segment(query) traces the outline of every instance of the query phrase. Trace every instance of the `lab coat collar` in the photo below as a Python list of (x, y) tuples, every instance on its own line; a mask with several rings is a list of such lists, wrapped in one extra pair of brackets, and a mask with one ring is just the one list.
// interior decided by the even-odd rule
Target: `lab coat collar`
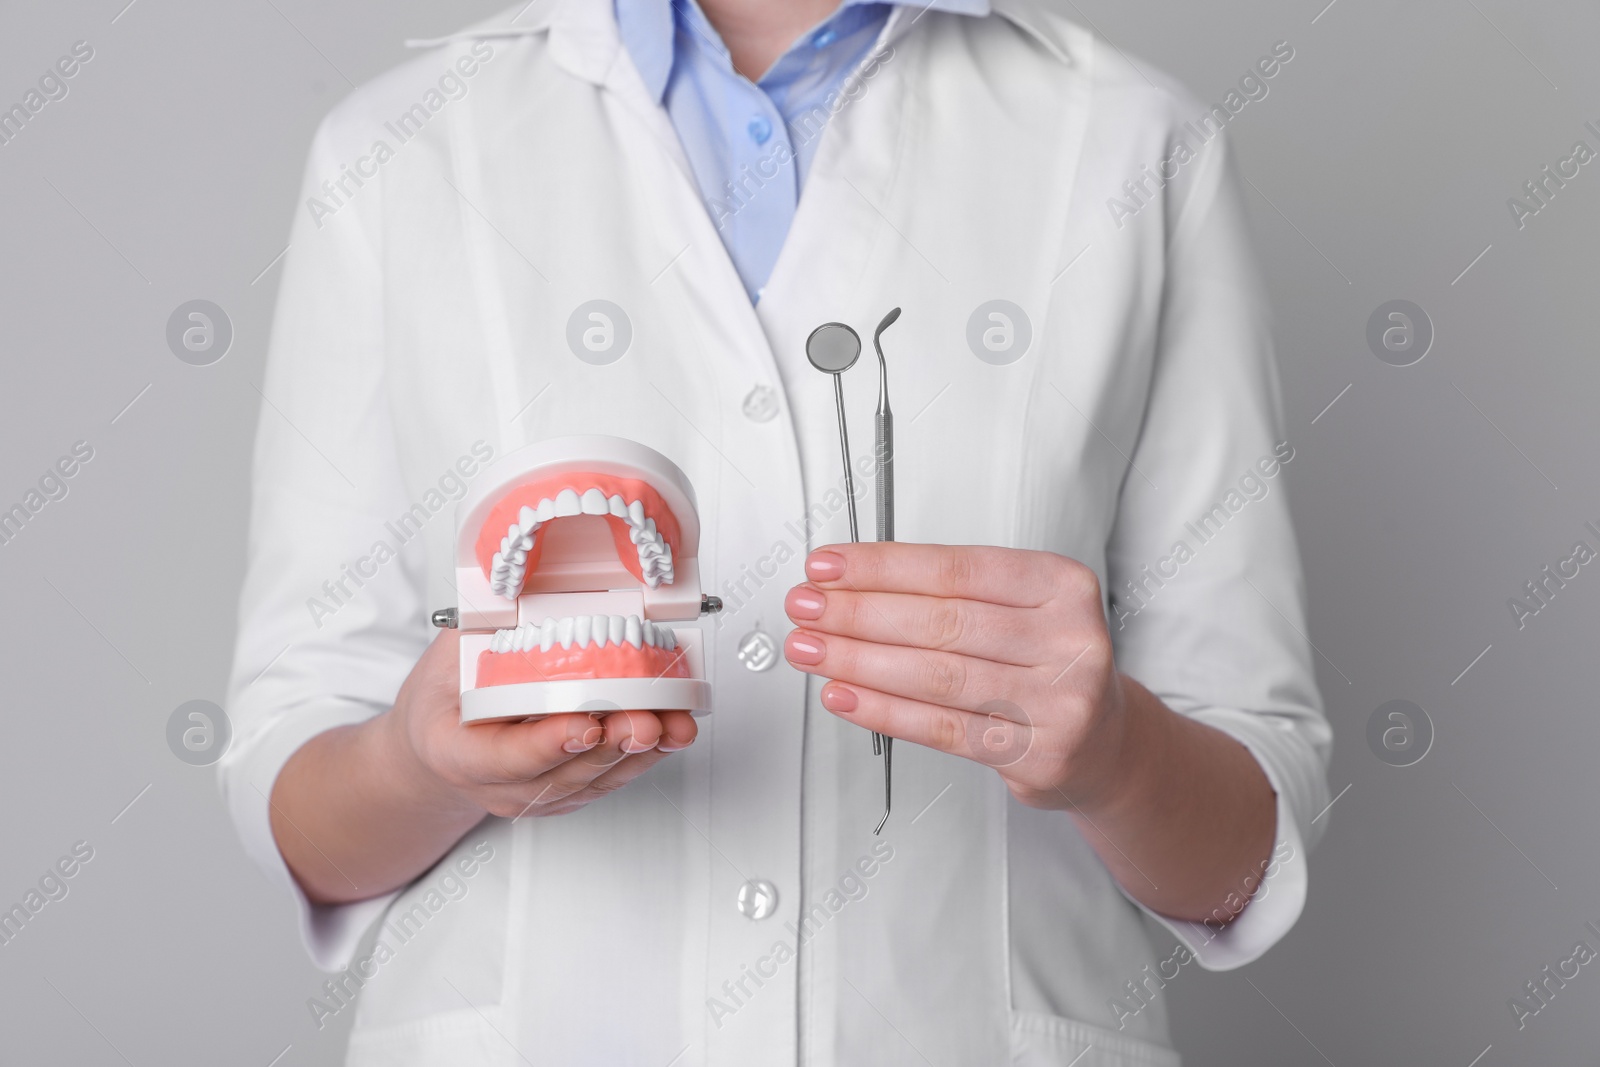
[(543, 33), (550, 29), (559, 0), (534, 0), (520, 3), (497, 14), (452, 33), (440, 37), (407, 39), (404, 43), (407, 48), (432, 48), (459, 41), (493, 38), (517, 37)]
[(407, 47), (426, 48), (467, 40), (525, 37), (549, 33), (551, 56), (559, 66), (578, 77), (596, 84), (606, 84), (621, 46), (613, 8), (613, 0), (531, 0), (517, 4), (497, 15), (455, 33), (438, 38), (406, 40)]
[[(614, 0), (625, 45), (653, 99), (662, 101), (676, 57), (676, 34), (680, 20), (688, 19), (704, 28), (707, 24), (703, 13), (693, 0), (680, 7), (680, 0)], [(914, 6), (913, 21), (928, 9), (982, 18), (991, 13), (991, 0), (916, 0), (909, 5), (902, 3), (893, 6)], [(840, 5), (828, 18), (850, 7), (879, 3), (886, 0), (841, 0)], [(725, 56), (727, 48), (712, 28), (710, 38)]]
[[(574, 75), (599, 85), (609, 81), (621, 46), (613, 0), (533, 0), (519, 3), (497, 15), (445, 37), (407, 40), (405, 45), (416, 48), (432, 47), (463, 40), (517, 37), (549, 33), (552, 58)], [(1063, 63), (1073, 64), (1073, 57), (1063, 27), (1042, 13), (1038, 0), (988, 0), (990, 9), (1033, 37), (1047, 51)], [(884, 31), (881, 44), (891, 43), (909, 30), (926, 9), (914, 10), (908, 5), (897, 5)], [(937, 6), (953, 11), (976, 16), (983, 0), (950, 0)]]
[(1034, 37), (1054, 58), (1068, 65), (1074, 65), (1074, 60), (1067, 34), (1069, 29), (1062, 20), (1049, 17), (1043, 10), (1039, 0), (992, 0), (992, 10)]

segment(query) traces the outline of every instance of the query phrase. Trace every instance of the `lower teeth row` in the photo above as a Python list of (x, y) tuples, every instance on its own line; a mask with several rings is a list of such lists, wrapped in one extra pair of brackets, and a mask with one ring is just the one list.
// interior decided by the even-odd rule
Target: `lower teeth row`
[(635, 648), (650, 647), (674, 651), (677, 646), (675, 634), (670, 627), (642, 619), (638, 616), (594, 615), (561, 618), (547, 617), (542, 624), (524, 623), (515, 628), (497, 630), (491, 639), (490, 651), (499, 653), (531, 650), (536, 647), (545, 652), (558, 645), (565, 650), (573, 645), (602, 647), (608, 644), (620, 647), (625, 644)]

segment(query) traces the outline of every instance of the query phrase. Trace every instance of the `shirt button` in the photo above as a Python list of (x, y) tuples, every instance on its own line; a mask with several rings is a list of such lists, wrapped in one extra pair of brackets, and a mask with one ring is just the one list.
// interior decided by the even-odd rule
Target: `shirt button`
[(830, 27), (822, 30), (815, 34), (812, 40), (812, 46), (817, 49), (825, 48), (839, 38), (836, 30)]
[(751, 672), (763, 672), (770, 669), (777, 661), (777, 647), (774, 639), (759, 628), (745, 635), (738, 643), (737, 658)]
[(770, 881), (763, 879), (752, 879), (744, 883), (739, 889), (737, 903), (740, 913), (752, 920), (762, 920), (775, 913), (778, 897), (776, 888)]
[(765, 144), (771, 137), (773, 130), (772, 124), (766, 117), (758, 115), (750, 120), (747, 126), (747, 131), (752, 140), (758, 145)]
[(757, 384), (745, 397), (742, 404), (742, 410), (745, 416), (753, 422), (762, 423), (770, 421), (778, 414), (779, 406), (776, 391), (765, 385)]

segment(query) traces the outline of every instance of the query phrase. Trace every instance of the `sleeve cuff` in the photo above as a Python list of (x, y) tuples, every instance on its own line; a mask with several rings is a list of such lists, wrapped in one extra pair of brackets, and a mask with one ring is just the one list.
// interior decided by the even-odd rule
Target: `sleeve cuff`
[(1241, 914), (1226, 924), (1175, 920), (1157, 913), (1135, 900), (1138, 906), (1177, 938), (1204, 969), (1214, 971), (1232, 970), (1255, 961), (1286, 935), (1302, 914), (1308, 891), (1307, 839), (1315, 828), (1310, 824), (1309, 805), (1327, 792), (1316, 756), (1293, 741), (1295, 730), (1291, 719), (1209, 707), (1190, 715), (1242, 743), (1254, 756), (1276, 794), (1276, 824), (1273, 850), (1256, 875), (1244, 879), (1239, 892), (1254, 892)]
[(268, 800), (278, 774), (291, 755), (315, 735), (339, 726), (362, 722), (372, 717), (373, 709), (355, 703), (285, 715), (252, 739), (230, 751), (220, 763), (219, 779), (224, 799), (246, 851), (274, 884), (284, 887), (295, 901), (302, 942), (316, 967), (332, 973), (348, 967), (367, 929), (380, 917), (401, 890), (395, 890), (381, 896), (342, 905), (313, 904), (288, 869), (272, 834)]

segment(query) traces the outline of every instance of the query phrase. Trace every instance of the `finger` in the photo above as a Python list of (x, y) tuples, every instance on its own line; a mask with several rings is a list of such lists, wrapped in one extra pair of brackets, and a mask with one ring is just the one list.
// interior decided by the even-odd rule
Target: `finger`
[[(662, 721), (663, 730), (656, 748), (636, 755), (628, 755), (605, 768), (574, 790), (571, 786), (582, 778), (575, 766), (573, 775), (557, 775), (539, 784), (539, 790), (524, 803), (532, 803), (529, 814), (554, 815), (574, 811), (630, 782), (670, 754), (693, 743), (698, 728), (689, 712), (682, 711), (654, 712)], [(669, 747), (669, 741), (675, 740), (675, 747)]]
[(952, 652), (1020, 666), (1034, 666), (1051, 662), (1060, 657), (1064, 626), (1047, 627), (1037, 610), (1022, 609), (958, 598), (895, 593), (865, 593), (843, 588), (826, 589), (809, 584), (792, 588), (785, 601), (786, 612), (794, 622), (810, 630), (880, 643)]
[(888, 542), (865, 542), (827, 546), (807, 556), (806, 576), (819, 586), (964, 598), (1017, 607), (1036, 607), (1064, 595), (1085, 596), (1092, 591), (1098, 600), (1098, 582), (1092, 571), (1075, 561), (1054, 553), (983, 546), (953, 546)]
[(650, 712), (636, 711), (607, 714), (564, 713), (529, 722), (487, 723), (454, 728), (454, 741), (461, 747), (460, 760), (465, 772), (483, 782), (511, 782), (532, 780), (559, 768), (580, 754), (598, 752), (590, 761), (610, 765), (626, 755), (651, 750), (660, 736), (661, 722)]
[(588, 785), (564, 798), (555, 807), (549, 814), (561, 814), (576, 810), (602, 797), (619, 789), (633, 781), (669, 755), (658, 749), (641, 754), (629, 756), (594, 779)]
[(581, 713), (565, 713), (534, 721), (447, 725), (449, 743), (455, 747), (457, 763), (468, 777), (481, 782), (514, 782), (527, 781), (543, 775), (602, 743), (605, 736), (604, 727), (596, 717)]
[(626, 758), (653, 750), (658, 742), (662, 726), (656, 715), (646, 711), (622, 711), (603, 716), (599, 725), (603, 732), (602, 741), (589, 750), (577, 755), (538, 779), (541, 791), (538, 795), (543, 803), (553, 803), (586, 788), (594, 781)]
[(998, 768), (1011, 767), (1029, 754), (1040, 735), (1018, 707), (998, 700), (978, 714), (905, 698), (863, 686), (830, 681), (822, 690), (821, 699), (825, 709), (863, 728)]
[(639, 754), (655, 748), (662, 733), (662, 720), (652, 711), (631, 710), (617, 712), (604, 716), (603, 723), (606, 732), (605, 747), (627, 755)]
[(952, 653), (873, 643), (834, 635), (824, 636), (808, 630), (792, 630), (785, 642), (785, 656), (795, 668), (827, 678), (865, 686), (902, 697), (966, 711), (974, 710), (998, 695), (1032, 690), (1040, 681), (1026, 669)]
[(681, 710), (660, 712), (656, 713), (662, 725), (662, 732), (657, 747), (659, 751), (670, 752), (682, 750), (694, 742), (698, 734), (698, 725), (690, 712)]
[(526, 782), (498, 783), (486, 787), (480, 802), (489, 813), (498, 817), (512, 819), (560, 814), (580, 806), (567, 803), (572, 796), (583, 789), (592, 778), (577, 783), (569, 776), (546, 775)]

